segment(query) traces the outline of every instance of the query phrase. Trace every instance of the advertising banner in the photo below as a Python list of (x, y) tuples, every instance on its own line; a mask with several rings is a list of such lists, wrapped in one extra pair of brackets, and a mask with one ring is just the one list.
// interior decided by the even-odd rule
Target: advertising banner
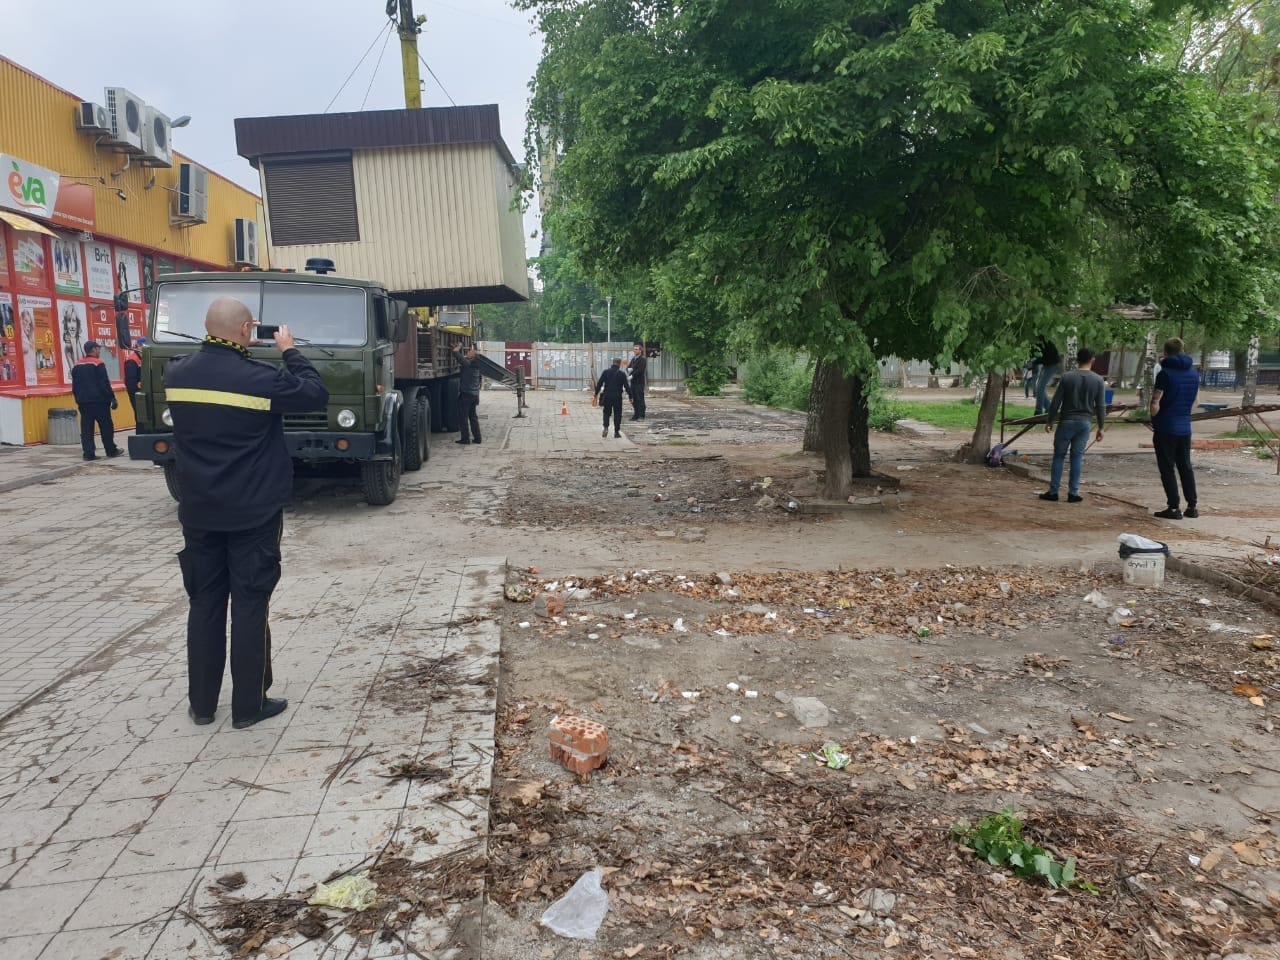
[(71, 384), (71, 368), (85, 356), (83, 342), (89, 338), (85, 304), (78, 301), (58, 300), (56, 311), (57, 315), (62, 364), (62, 381), (66, 384)]
[(110, 244), (89, 241), (83, 243), (84, 260), (87, 268), (87, 290), (90, 298), (111, 301), (116, 290)]
[(176, 264), (173, 259), (162, 256), (156, 258), (156, 275), (171, 274), (176, 272)]
[(73, 296), (83, 296), (85, 292), (85, 281), (82, 264), (80, 242), (75, 239), (59, 235), (50, 240), (53, 253), (55, 292)]
[(143, 303), (143, 297), (138, 252), (117, 246), (114, 250), (116, 265), (116, 292), (128, 290), (128, 299), (130, 303)]
[(143, 298), (143, 302), (149, 305), (152, 301), (152, 293), (154, 285), (155, 271), (154, 261), (151, 255), (147, 254), (143, 254), (141, 258)]
[(0, 154), (0, 176), (4, 177), (4, 189), (0, 189), (0, 207), (5, 207), (26, 215), (32, 215), (48, 219), (52, 216), (59, 189), (60, 177), (58, 173), (6, 154)]
[(28, 386), (58, 386), (59, 378), (52, 300), (47, 297), (20, 295), (18, 299), (19, 332), (24, 360), (25, 379)]
[(11, 284), (11, 280), (8, 249), (6, 244), (4, 227), (0, 223), (0, 288), (8, 288)]
[(13, 253), (14, 285), (18, 290), (46, 290), (48, 286), (47, 265), (44, 250), (43, 235), (15, 230), (12, 235), (14, 248)]
[(8, 294), (0, 293), (0, 388), (17, 386), (20, 375), (19, 350), (16, 319), (12, 297)]
[(90, 316), (88, 330), (88, 336), (102, 346), (100, 357), (104, 364), (112, 381), (122, 380), (119, 340), (114, 311), (108, 307), (90, 307)]

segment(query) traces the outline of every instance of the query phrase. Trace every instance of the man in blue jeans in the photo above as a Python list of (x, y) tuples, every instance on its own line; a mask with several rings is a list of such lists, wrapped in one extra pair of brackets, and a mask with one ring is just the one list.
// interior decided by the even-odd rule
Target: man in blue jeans
[[(1175, 337), (1165, 341), (1160, 373), (1156, 377), (1149, 407), (1157, 463), (1167, 502), (1167, 509), (1153, 513), (1158, 518), (1174, 520), (1198, 518), (1196, 483), (1191, 461), (1192, 414), (1199, 387), (1199, 375), (1180, 338)], [(1179, 478), (1187, 505), (1186, 510), (1180, 510)]]
[(1049, 490), (1039, 495), (1041, 500), (1058, 502), (1064, 462), (1069, 450), (1071, 458), (1068, 492), (1068, 503), (1082, 502), (1079, 489), (1084, 453), (1088, 445), (1092, 422), (1096, 420), (1097, 426), (1096, 442), (1103, 440), (1106, 408), (1105, 401), (1105, 380), (1091, 370), (1094, 356), (1091, 350), (1082, 347), (1077, 353), (1078, 368), (1063, 375), (1049, 407), (1045, 431), (1053, 431), (1055, 420), (1058, 424), (1054, 437), (1054, 452)]

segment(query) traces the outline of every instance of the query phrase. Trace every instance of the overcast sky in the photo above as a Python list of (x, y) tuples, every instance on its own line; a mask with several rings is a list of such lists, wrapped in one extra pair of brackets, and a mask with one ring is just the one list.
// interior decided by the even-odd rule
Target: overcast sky
[[(236, 117), (324, 112), (366, 50), (372, 49), (328, 110), (392, 109), (404, 107), (398, 36), (387, 37), (386, 0), (220, 0), (214, 3), (164, 3), (159, 0), (114, 0), (67, 21), (46, 5), (31, 3), (6, 4), (0, 53), (86, 100), (102, 103), (104, 86), (123, 86), (172, 118), (188, 113), (193, 119), (188, 127), (174, 131), (174, 148), (203, 165), (259, 193), (256, 171), (236, 153), (233, 122)], [(511, 9), (504, 0), (414, 0), (414, 13), (427, 15), (418, 48), (440, 83), (423, 70), (423, 105), (498, 103), (505, 142), (518, 161), (524, 162), (523, 136), (529, 83), (539, 58), (540, 44), (527, 16)], [(526, 236), (537, 228), (533, 214), (526, 217)], [(538, 244), (530, 239), (525, 246), (533, 256)]]

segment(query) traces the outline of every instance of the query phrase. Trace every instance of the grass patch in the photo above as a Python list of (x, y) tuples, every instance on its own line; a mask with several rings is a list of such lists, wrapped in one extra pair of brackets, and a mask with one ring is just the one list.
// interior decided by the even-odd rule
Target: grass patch
[(695, 441), (682, 439), (668, 439), (665, 444), (671, 446), (696, 446), (699, 444)]
[(913, 419), (945, 429), (960, 429), (973, 430), (977, 424), (979, 407), (968, 398), (954, 401), (909, 401), (897, 400), (895, 404), (899, 417)]
[[(1229, 432), (1217, 435), (1220, 437), (1234, 439), (1258, 440), (1258, 433), (1250, 429), (1243, 430), (1233, 430)], [(1278, 438), (1277, 432), (1273, 431), (1263, 431), (1262, 436), (1268, 439), (1274, 440)]]

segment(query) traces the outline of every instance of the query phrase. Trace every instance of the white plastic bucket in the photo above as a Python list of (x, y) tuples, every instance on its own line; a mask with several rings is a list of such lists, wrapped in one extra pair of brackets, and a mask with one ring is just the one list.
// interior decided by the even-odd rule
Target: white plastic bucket
[(1123, 559), (1123, 580), (1126, 585), (1141, 587), (1161, 587), (1164, 581), (1165, 557), (1163, 553), (1153, 552), (1133, 554)]

